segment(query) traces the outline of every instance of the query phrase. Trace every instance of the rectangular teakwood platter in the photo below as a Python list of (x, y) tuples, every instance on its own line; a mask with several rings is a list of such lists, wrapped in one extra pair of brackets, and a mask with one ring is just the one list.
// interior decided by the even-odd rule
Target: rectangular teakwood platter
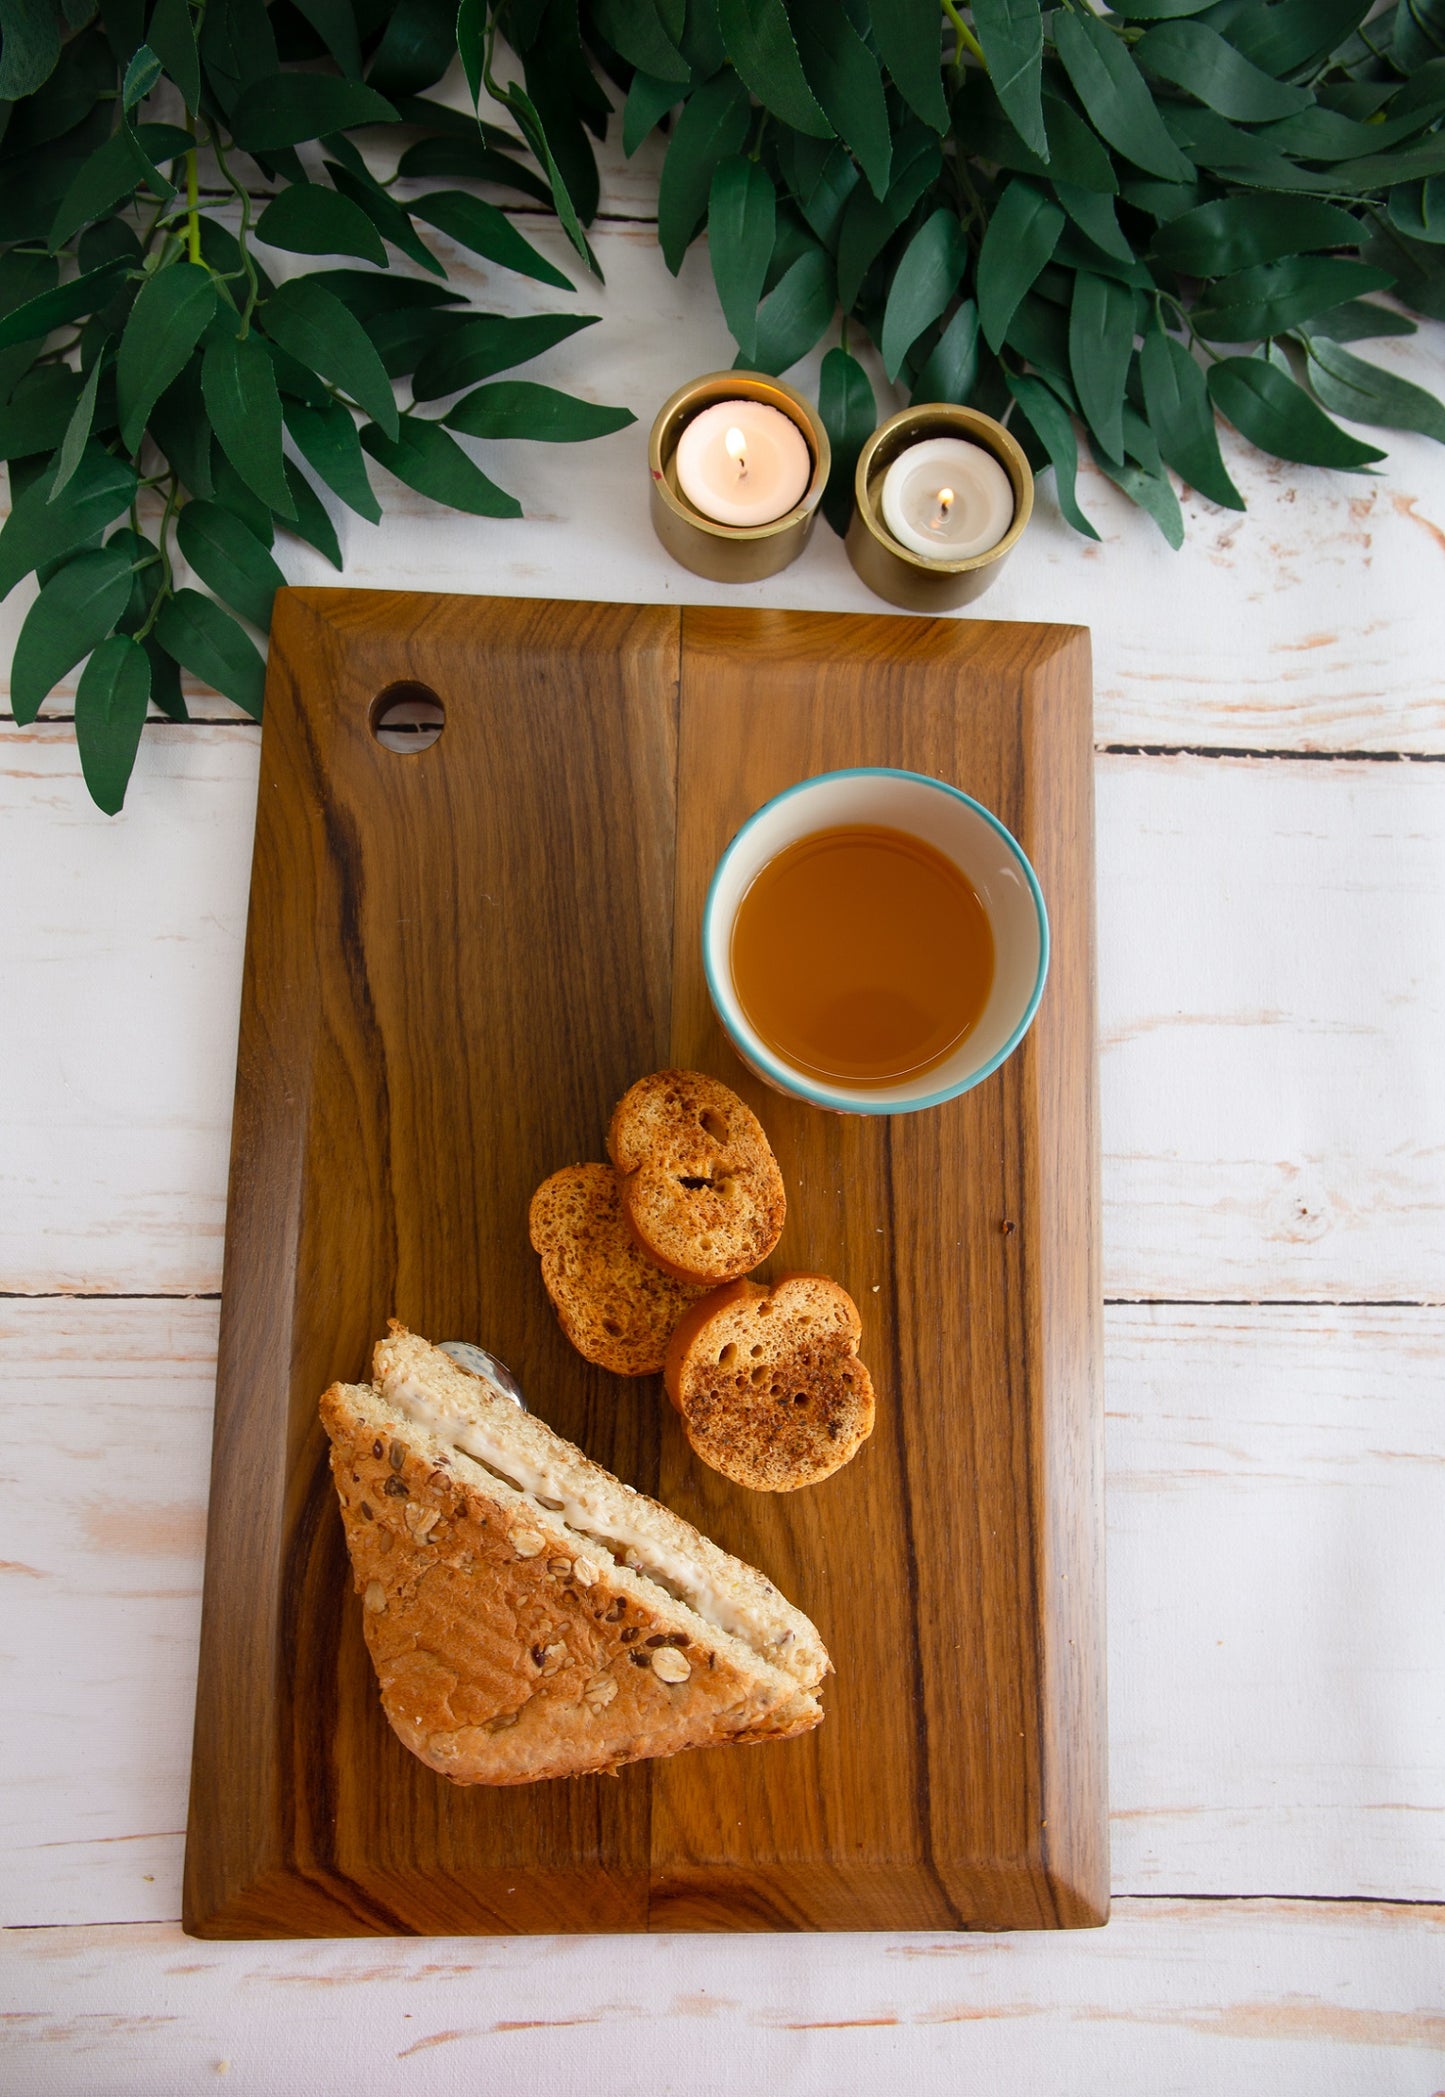
[[(245, 968), (185, 1899), (185, 1927), (203, 1937), (674, 1930), (1036, 1929), (1097, 1924), (1107, 1917), (1091, 703), (1087, 633), (1043, 625), (293, 589), (275, 603)], [(760, 1568), (817, 1621), (835, 1662), (820, 1729), (788, 1744), (689, 1753), (598, 1777), (504, 1789), (454, 1788), (409, 1756), (382, 1719), (315, 1407), (329, 1381), (364, 1377), (371, 1345), (391, 1314), (429, 1338), (478, 1338), (517, 1371), (535, 1411), (597, 1459)], [(699, 954), (700, 905), (717, 855), (748, 813), (792, 781), (855, 763), (905, 767), (954, 781), (1000, 815), (1034, 861), (1051, 916), (1051, 970), (1036, 1024), (1001, 1070), (943, 1108), (890, 1119), (825, 1114), (762, 1089), (735, 1059), (708, 1006)], [(878, 1428), (855, 1461), (822, 1485), (785, 1495), (751, 1495), (696, 1462), (656, 1379), (619, 1380), (582, 1362), (556, 1327), (526, 1236), (529, 1195), (557, 1167), (602, 1156), (610, 1108), (634, 1078), (665, 1065), (711, 1070), (748, 1098), (768, 1130), (788, 1185), (788, 1226), (764, 1274), (802, 1268), (836, 1276), (860, 1304)], [(436, 695), (446, 724), (430, 748), (385, 748), (372, 732), (379, 700), (410, 684)]]

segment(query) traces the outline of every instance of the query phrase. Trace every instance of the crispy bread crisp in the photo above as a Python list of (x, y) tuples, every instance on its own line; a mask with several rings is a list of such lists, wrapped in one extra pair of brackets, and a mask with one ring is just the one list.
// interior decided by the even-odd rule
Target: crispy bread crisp
[(851, 1459), (873, 1430), (875, 1403), (871, 1379), (857, 1352), (862, 1329), (857, 1307), (839, 1284), (824, 1276), (792, 1274), (770, 1288), (742, 1279), (700, 1300), (680, 1321), (670, 1342), (664, 1372), (666, 1388), (682, 1417), (689, 1443), (702, 1460), (736, 1482), (758, 1491), (792, 1491), (827, 1477)]
[(681, 1281), (713, 1287), (745, 1275), (770, 1253), (784, 1228), (786, 1197), (782, 1176), (763, 1129), (750, 1108), (722, 1082), (701, 1072), (666, 1070), (638, 1080), (616, 1105), (606, 1147), (618, 1174), (624, 1215), (647, 1257)]
[[(454, 1783), (512, 1784), (599, 1771), (697, 1746), (782, 1739), (809, 1729), (823, 1717), (815, 1692), (829, 1664), (815, 1628), (754, 1570), (731, 1558), (670, 1512), (627, 1488), (552, 1431), (399, 1327), (375, 1349), (372, 1385), (332, 1385), (320, 1402), (354, 1575), (386, 1716), (407, 1748)], [(470, 1439), (486, 1461), (457, 1445)]]
[(669, 1337), (681, 1314), (704, 1290), (674, 1279), (645, 1256), (623, 1217), (615, 1171), (608, 1164), (584, 1164), (561, 1169), (543, 1182), (532, 1198), (529, 1215), (530, 1240), (541, 1260), (542, 1278), (565, 1335), (584, 1358), (619, 1375), (653, 1375), (661, 1369)]

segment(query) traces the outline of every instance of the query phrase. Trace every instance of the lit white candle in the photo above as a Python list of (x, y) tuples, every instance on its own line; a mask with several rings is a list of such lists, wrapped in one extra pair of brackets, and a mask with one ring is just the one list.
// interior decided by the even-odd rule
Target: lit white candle
[(685, 425), (677, 444), (675, 465), (679, 489), (696, 510), (713, 521), (740, 528), (772, 523), (796, 507), (806, 491), (813, 471), (810, 451), (801, 431), (789, 416), (763, 402), (738, 397), (706, 408)]
[(989, 551), (1003, 539), (1013, 521), (1015, 506), (1010, 478), (994, 456), (983, 447), (955, 438), (930, 438), (902, 451), (885, 473), (881, 493), (882, 522), (901, 546), (930, 561), (957, 562)]

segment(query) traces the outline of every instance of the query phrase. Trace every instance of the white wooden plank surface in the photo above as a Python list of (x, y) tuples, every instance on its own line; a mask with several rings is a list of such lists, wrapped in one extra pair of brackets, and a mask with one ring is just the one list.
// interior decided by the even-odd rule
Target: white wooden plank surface
[[(1364, 1895), (1432, 1900), (1445, 1895), (1445, 1564), (1438, 1548), (1445, 1313), (1115, 1307), (1106, 1317), (1113, 1884), (1122, 1893)], [(0, 1921), (19, 1925), (170, 1920), (178, 1914), (214, 1373), (216, 1302), (41, 1299), (0, 1303), (0, 1376), (10, 1400), (0, 1473), (9, 1509), (1, 1570), (0, 1703), (17, 1717), (0, 1738)], [(104, 1751), (98, 1755), (94, 1718), (104, 1712)]]
[[(1054, 618), (1094, 629), (1097, 738), (1104, 743), (1445, 751), (1445, 695), (1439, 675), (1438, 593), (1445, 578), (1445, 448), (1403, 433), (1390, 435), (1388, 463), (1374, 477), (1331, 474), (1268, 460), (1225, 432), (1223, 448), (1250, 510), (1243, 518), (1188, 495), (1189, 540), (1179, 554), (1089, 465), (1080, 490), (1104, 542), (1091, 545), (1062, 524), (1046, 480), (1027, 538), (978, 610), (996, 618)], [(491, 445), (477, 449), (496, 478), (524, 501), (524, 521), (484, 521), (441, 511), (376, 469), (386, 517), (374, 527), (332, 503), (352, 585), (645, 601), (769, 604), (849, 611), (885, 610), (854, 577), (838, 538), (822, 523), (801, 561), (768, 583), (739, 588), (707, 583), (672, 564), (654, 539), (647, 518), (646, 434), (658, 406), (680, 382), (733, 361), (702, 246), (691, 252), (677, 281), (668, 275), (649, 224), (607, 224), (597, 232), (606, 288), (582, 279), (573, 295), (457, 260), (456, 281), (496, 311), (575, 310), (604, 317), (526, 372), (591, 398), (631, 406), (637, 425), (589, 446)], [(1445, 327), (1428, 323), (1417, 338), (1371, 346), (1381, 362), (1445, 393)], [(321, 556), (282, 537), (282, 563), (293, 582), (341, 581)], [(6, 664), (31, 588), (22, 585), (0, 609), (0, 663)], [(566, 269), (576, 260), (556, 227), (528, 216), (527, 235)], [(817, 351), (793, 375), (814, 388)], [(880, 384), (880, 413), (901, 403)], [(70, 705), (63, 687), (51, 710)]]
[(480, 2089), (527, 2097), (731, 2097), (767, 2089), (795, 2097), (838, 2097), (838, 2092), (1028, 2092), (1030, 2097), (1178, 2097), (1178, 2092), (1271, 2092), (1273, 2097), (1429, 2097), (1445, 2077), (1445, 1910), (1125, 1901), (1107, 1930), (1057, 1937), (769, 1939), (698, 1938), (322, 1943), (303, 1945), (195, 1944), (170, 1927), (22, 1932), (9, 1940), (5, 2011), (11, 2087), (32, 2097), (194, 2097), (197, 2091), (304, 2091), (307, 2097), (444, 2097)]
[[(1445, 777), (1436, 766), (1103, 757), (1097, 761), (1106, 1290), (1111, 1296), (1445, 1298), (1445, 1093), (1436, 1078), (1445, 1007)], [(69, 729), (61, 724), (0, 735), (0, 845), (10, 906), (0, 919), (0, 974), (11, 988), (0, 1068), (0, 1136), (11, 1186), (0, 1214), (0, 1288), (203, 1291), (219, 1287), (227, 1149), (258, 738), (253, 727), (158, 727), (147, 734), (126, 813), (111, 823), (87, 802)]]

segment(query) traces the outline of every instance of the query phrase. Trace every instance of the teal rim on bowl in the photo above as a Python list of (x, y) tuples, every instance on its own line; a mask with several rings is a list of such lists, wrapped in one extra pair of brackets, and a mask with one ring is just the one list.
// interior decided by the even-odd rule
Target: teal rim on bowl
[[(1000, 820), (974, 798), (943, 779), (890, 767), (854, 767), (813, 776), (782, 790), (747, 819), (727, 846), (714, 870), (703, 911), (702, 956), (708, 991), (721, 1024), (743, 1062), (773, 1088), (832, 1111), (887, 1115), (923, 1110), (959, 1096), (993, 1073), (1019, 1045), (1038, 1009), (1048, 969), (1050, 941), (1046, 907), (1037, 877), (1020, 845)], [(915, 1076), (884, 1085), (852, 1085), (806, 1072), (784, 1061), (754, 1033), (733, 987), (730, 957), (732, 928), (741, 900), (762, 868), (799, 838), (853, 824), (869, 824), (908, 832), (933, 845), (966, 875), (988, 913), (995, 944), (994, 982), (979, 1021), (943, 1061)]]

